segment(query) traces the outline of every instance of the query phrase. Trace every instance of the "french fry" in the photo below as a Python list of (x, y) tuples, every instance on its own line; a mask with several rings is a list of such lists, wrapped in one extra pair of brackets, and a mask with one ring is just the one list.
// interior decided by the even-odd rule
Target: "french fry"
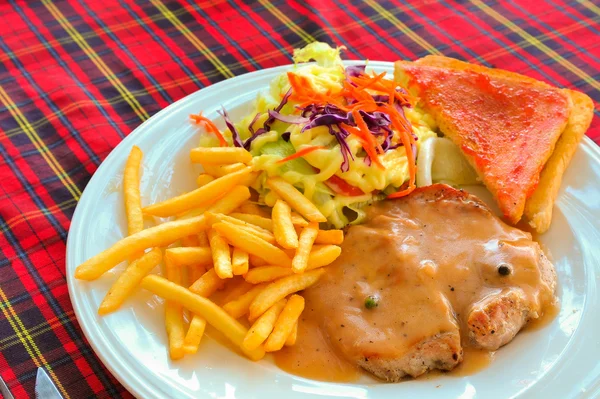
[(137, 146), (133, 146), (128, 157), (125, 168), (123, 178), (123, 185), (125, 204), (129, 235), (142, 231), (144, 228), (140, 191), (139, 187), (140, 181), (139, 171), (143, 153)]
[(197, 186), (200, 187), (204, 186), (214, 180), (214, 177), (208, 174), (204, 173), (203, 173), (199, 175), (196, 180)]
[(256, 181), (260, 174), (261, 173), (257, 171), (253, 171), (245, 178), (240, 181), (240, 185), (248, 186), (252, 186)]
[(198, 246), (197, 237), (196, 235), (189, 235), (191, 236), (183, 237), (181, 240), (181, 244), (185, 247), (194, 247)]
[(249, 257), (248, 253), (238, 248), (234, 248), (232, 256), (232, 270), (234, 275), (242, 275), (247, 273), (249, 268)]
[(268, 337), (271, 332), (278, 317), (286, 303), (285, 299), (282, 299), (269, 308), (266, 312), (257, 319), (255, 323), (251, 326), (243, 340), (242, 347), (248, 351), (257, 349)]
[(230, 191), (230, 192), (226, 194), (209, 207), (201, 207), (194, 209), (179, 217), (179, 219), (187, 219), (201, 215), (203, 215), (207, 210), (215, 213), (220, 213), (227, 214), (231, 212), (248, 199), (250, 198), (250, 192), (247, 186), (237, 186)]
[(314, 244), (323, 245), (342, 245), (344, 238), (344, 234), (342, 230), (319, 230), (319, 231), (315, 239)]
[(195, 148), (190, 151), (190, 159), (192, 163), (199, 163), (203, 165), (222, 165), (240, 163), (249, 164), (252, 160), (252, 154), (243, 148), (237, 147), (198, 147), (200, 148)]
[(211, 268), (191, 285), (189, 288), (190, 291), (198, 295), (205, 297), (210, 297), (213, 293), (225, 285), (225, 281), (219, 278), (216, 273), (214, 268)]
[(252, 284), (256, 284), (264, 282), (269, 282), (277, 279), (281, 277), (287, 276), (293, 274), (293, 271), (289, 267), (271, 266), (262, 266), (260, 267), (252, 268), (245, 274), (244, 279), (248, 282)]
[(181, 266), (200, 265), (205, 266), (210, 265), (212, 261), (212, 257), (210, 248), (200, 247), (179, 247), (175, 248), (168, 248), (165, 252), (165, 256), (170, 258), (176, 265)]
[(129, 265), (110, 288), (99, 307), (98, 314), (103, 315), (107, 314), (119, 308), (135, 289), (145, 275), (149, 273), (153, 268), (159, 264), (162, 258), (162, 253), (157, 247), (150, 251)]
[(272, 352), (282, 349), (288, 337), (293, 331), (295, 326), (298, 322), (299, 317), (303, 310), (304, 310), (305, 302), (303, 297), (293, 294), (288, 300), (275, 323), (272, 333), (269, 336), (264, 346), (265, 352)]
[(206, 320), (200, 316), (194, 315), (189, 325), (188, 330), (185, 336), (183, 346), (183, 351), (187, 354), (193, 354), (197, 352), (203, 335), (205, 330), (206, 324)]
[(168, 217), (184, 213), (194, 208), (210, 205), (215, 202), (221, 197), (228, 192), (244, 178), (250, 174), (251, 168), (247, 167), (238, 171), (219, 178), (203, 186), (192, 191), (152, 205), (143, 208), (143, 212), (150, 215), (161, 217)]
[(229, 246), (225, 240), (219, 235), (219, 233), (213, 230), (209, 230), (208, 235), (213, 261), (214, 269), (219, 278), (224, 279), (233, 277), (231, 258)]
[(213, 225), (213, 229), (215, 230), (235, 247), (239, 248), (249, 253), (269, 260), (274, 264), (284, 266), (291, 266), (291, 259), (280, 249), (260, 238), (244, 230), (236, 228), (236, 226), (234, 225), (221, 222)]
[[(283, 249), (283, 250), (292, 260), (295, 255), (296, 253), (296, 249)], [(300, 232), (301, 234), (301, 231)]]
[(228, 214), (240, 206), (240, 204), (244, 202), (250, 198), (250, 192), (247, 186), (237, 186), (236, 187), (214, 204), (207, 209), (207, 211), (215, 213)]
[(307, 226), (309, 223), (308, 221), (301, 216), (294, 212), (292, 212), (291, 215), (292, 221), (294, 225), (294, 226), (303, 227)]
[(241, 295), (238, 299), (232, 300), (226, 303), (223, 308), (226, 312), (236, 319), (241, 317), (248, 313), (250, 305), (256, 297), (267, 285), (265, 284), (258, 284), (253, 287), (247, 292)]
[(282, 278), (271, 283), (255, 297), (250, 305), (249, 312), (249, 319), (254, 320), (277, 302), (282, 299), (291, 294), (302, 290), (314, 284), (326, 270), (322, 269), (316, 269), (300, 274), (296, 274)]
[(291, 346), (295, 345), (297, 339), (298, 325), (299, 322), (296, 322), (292, 330), (288, 336), (285, 343), (285, 346)]
[(272, 210), (273, 232), (275, 239), (280, 246), (287, 249), (298, 248), (298, 236), (295, 230), (291, 217), (291, 208), (285, 201), (278, 200)]
[(340, 256), (341, 252), (341, 247), (334, 245), (314, 245), (308, 259), (308, 263), (307, 270), (311, 270), (331, 264), (334, 261)]
[[(143, 154), (139, 147), (133, 146), (126, 162), (123, 178), (123, 184), (124, 202), (126, 213), (128, 228), (128, 235), (131, 235), (144, 229), (144, 225), (141, 201), (140, 188), (139, 189), (140, 179), (139, 172)], [(142, 256), (144, 252), (140, 252), (132, 255), (128, 260), (132, 262)]]
[(219, 222), (227, 222), (235, 225), (244, 227), (255, 230), (259, 233), (273, 238), (272, 232), (259, 226), (242, 220), (229, 215), (207, 211), (205, 215), (207, 219), (207, 223), (212, 226), (212, 224)]
[(314, 204), (309, 200), (298, 190), (291, 184), (281, 178), (276, 177), (267, 179), (267, 185), (282, 198), (295, 210), (310, 221), (317, 222), (326, 222), (327, 220)]
[(278, 200), (282, 200), (282, 199), (275, 191), (271, 190), (262, 196), (262, 202), (268, 207), (273, 208), (275, 204)]
[(225, 295), (223, 298), (222, 303), (227, 303), (231, 301), (236, 300), (255, 286), (251, 284), (242, 279), (232, 282), (232, 284), (227, 284), (225, 290)]
[[(306, 270), (311, 270), (325, 266), (329, 265), (339, 257), (341, 253), (341, 247), (334, 245), (313, 245), (310, 253), (308, 259), (308, 265)], [(295, 250), (284, 250), (289, 257), (293, 258), (295, 255)], [(268, 265), (266, 261), (259, 260), (259, 265), (254, 265), (251, 263), (252, 266), (263, 266)]]
[(197, 281), (201, 276), (205, 274), (209, 265), (205, 266), (199, 264), (195, 264), (193, 265), (189, 265), (188, 268), (188, 274), (189, 272), (188, 278), (193, 282)]
[(263, 259), (262, 258), (252, 254), (249, 254), (249, 265), (253, 267), (256, 267), (268, 265), (268, 262)]
[[(251, 234), (273, 245), (277, 244), (276, 243), (274, 234), (257, 226), (247, 225), (241, 225), (237, 223), (232, 223), (226, 220), (223, 220), (222, 223), (232, 225), (239, 229), (246, 231)], [(237, 221), (243, 223), (245, 222), (239, 221)]]
[(206, 173), (216, 178), (223, 177), (246, 168), (247, 166), (242, 163), (237, 163), (233, 164), (220, 166), (207, 164), (203, 166), (205, 173)]
[(209, 247), (209, 243), (206, 231), (202, 231), (197, 234), (198, 245), (200, 247)]
[(141, 231), (120, 240), (111, 247), (89, 259), (76, 268), (75, 277), (82, 280), (93, 280), (99, 277), (104, 273), (109, 270), (135, 253), (142, 252), (147, 248), (160, 247), (165, 246), (182, 238), (183, 237), (198, 233), (206, 228), (205, 219), (203, 215), (188, 219), (168, 222)]
[(299, 242), (297, 250), (295, 255), (292, 261), (292, 270), (296, 273), (302, 273), (306, 269), (308, 265), (308, 261), (311, 250), (319, 230), (317, 222), (311, 222), (308, 226), (303, 229), (299, 237)]
[[(195, 293), (204, 297), (208, 297), (224, 285), (224, 281), (218, 278), (214, 269), (211, 269), (198, 277), (197, 273), (194, 273), (195, 281), (190, 290)], [(183, 349), (185, 353), (193, 354), (197, 352), (207, 322), (200, 316), (194, 314), (184, 339)], [(189, 261), (189, 258), (182, 261)], [(201, 248), (202, 250), (206, 250), (206, 248)], [(208, 261), (210, 264), (210, 259)]]
[[(181, 304), (172, 300), (167, 300), (165, 304), (165, 322), (169, 345), (169, 351), (171, 359), (176, 360), (182, 358), (184, 355), (184, 351), (183, 347), (185, 334), (184, 329), (183, 310)], [(173, 265), (169, 258), (165, 258), (166, 273), (168, 280), (175, 284), (180, 285), (181, 283), (181, 270), (178, 266)]]
[(247, 223), (255, 225), (260, 227), (273, 233), (273, 223), (271, 219), (264, 217), (260, 215), (252, 214), (237, 213), (233, 213), (229, 216), (241, 220)]
[(206, 212), (205, 215), (208, 225), (211, 226), (216, 223), (221, 222), (232, 224), (239, 227), (244, 229), (253, 234), (272, 244), (275, 244), (275, 238), (273, 233), (258, 226), (250, 224), (238, 219), (231, 217), (227, 215), (210, 212)]
[(261, 207), (254, 203), (248, 202), (241, 204), (238, 210), (239, 212), (240, 213), (256, 215), (269, 218), (271, 214), (266, 210), (269, 209), (265, 207)]
[(183, 347), (184, 337), (183, 311), (181, 306), (175, 302), (167, 302), (165, 305), (165, 323), (169, 345), (169, 352), (171, 360), (176, 360), (181, 359), (184, 355), (184, 351)]
[(252, 360), (258, 360), (264, 357), (264, 351), (261, 347), (251, 351), (242, 348), (243, 341), (247, 333), (247, 329), (243, 325), (228, 314), (223, 309), (207, 299), (195, 294), (188, 290), (161, 277), (154, 275), (149, 275), (144, 278), (141, 283), (141, 287), (167, 300), (176, 301), (184, 307), (195, 314), (203, 318), (211, 325), (221, 332), (232, 342), (237, 346)]
[(173, 264), (183, 268), (187, 268), (187, 278), (182, 285), (186, 286), (189, 285), (189, 281), (195, 281), (203, 275), (206, 271), (208, 266), (212, 266), (212, 258), (210, 248), (198, 247), (177, 247), (175, 248), (168, 248), (165, 252), (165, 257), (169, 257)]

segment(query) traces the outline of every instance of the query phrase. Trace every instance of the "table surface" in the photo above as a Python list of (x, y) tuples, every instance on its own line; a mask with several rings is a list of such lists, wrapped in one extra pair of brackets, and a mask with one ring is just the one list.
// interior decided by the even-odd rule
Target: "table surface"
[[(33, 397), (36, 368), (44, 366), (65, 398), (122, 397), (131, 396), (102, 365), (82, 335), (69, 300), (65, 276), (65, 247), (70, 221), (81, 194), (99, 164), (126, 135), (159, 110), (194, 91), (230, 77), (255, 70), (291, 63), (291, 50), (316, 40), (346, 46), (345, 58), (382, 60), (413, 59), (430, 54), (439, 54), (523, 73), (556, 85), (580, 90), (600, 102), (600, 8), (596, 1), (460, 0), (382, 1), (373, 0), (295, 1), (276, 0), (146, 1), (117, 0), (74, 1), (0, 2), (0, 135), (0, 374), (17, 398)], [(600, 142), (600, 122), (595, 117), (587, 136)]]

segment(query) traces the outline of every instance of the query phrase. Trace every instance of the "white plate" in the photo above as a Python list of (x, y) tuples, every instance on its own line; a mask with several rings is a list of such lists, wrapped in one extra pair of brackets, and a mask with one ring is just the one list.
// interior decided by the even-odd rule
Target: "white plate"
[[(491, 366), (474, 375), (466, 377), (444, 376), (395, 384), (385, 384), (369, 379), (352, 384), (323, 383), (292, 376), (278, 369), (270, 358), (254, 363), (238, 355), (210, 338), (204, 338), (198, 353), (176, 362), (170, 361), (167, 353), (162, 300), (140, 291), (118, 312), (106, 317), (97, 316), (98, 305), (117, 274), (111, 272), (94, 282), (76, 281), (73, 276), (75, 268), (84, 261), (108, 247), (121, 238), (126, 230), (121, 188), (121, 178), (126, 158), (132, 145), (138, 145), (144, 152), (142, 188), (143, 204), (149, 204), (193, 188), (196, 174), (189, 163), (188, 150), (196, 144), (198, 137), (187, 116), (203, 109), (208, 117), (217, 118), (216, 110), (223, 104), (235, 120), (251, 110), (250, 104), (258, 92), (266, 89), (271, 79), (292, 66), (286, 66), (256, 72), (230, 79), (192, 94), (163, 110), (135, 130), (109, 155), (88, 184), (74, 214), (68, 238), (66, 268), (70, 295), (79, 323), (96, 353), (120, 382), (136, 396), (147, 398), (283, 398), (290, 399), (311, 395), (323, 397), (380, 398), (412, 397), (425, 398), (507, 398), (511, 397), (590, 398), (600, 395), (600, 304), (598, 288), (600, 257), (600, 150), (590, 139), (584, 139), (565, 175), (550, 231), (540, 237), (556, 266), (559, 278), (560, 313), (551, 324), (540, 330), (523, 332), (510, 344), (498, 351)], [(393, 71), (392, 63), (370, 62), (369, 66), (378, 71)]]

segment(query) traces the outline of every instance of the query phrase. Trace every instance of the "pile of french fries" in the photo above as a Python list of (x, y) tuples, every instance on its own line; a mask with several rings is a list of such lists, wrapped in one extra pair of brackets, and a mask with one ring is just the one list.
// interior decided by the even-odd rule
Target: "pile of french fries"
[[(207, 323), (221, 332), (251, 360), (261, 359), (265, 354), (295, 344), (299, 318), (304, 308), (304, 298), (297, 293), (314, 284), (325, 271), (323, 267), (333, 262), (341, 253), (340, 245), (344, 238), (342, 230), (320, 230), (318, 224), (327, 220), (312, 202), (292, 185), (279, 177), (268, 178), (267, 183), (277, 199), (273, 209), (261, 207), (251, 201), (250, 186), (259, 175), (252, 168), (252, 155), (244, 149), (235, 147), (195, 148), (190, 153), (191, 162), (201, 164), (205, 171), (197, 177), (197, 189), (158, 203), (142, 208), (139, 184), (139, 171), (143, 156), (142, 151), (134, 145), (128, 158), (124, 172), (123, 185), (129, 235), (108, 249), (87, 260), (76, 269), (75, 277), (84, 280), (94, 280), (125, 260), (128, 265), (109, 290), (99, 308), (99, 314), (104, 315), (117, 310), (139, 286), (165, 299), (165, 320), (170, 357), (175, 360), (197, 352)], [(144, 216), (170, 219), (144, 230)], [(161, 264), (162, 275), (149, 274)]]

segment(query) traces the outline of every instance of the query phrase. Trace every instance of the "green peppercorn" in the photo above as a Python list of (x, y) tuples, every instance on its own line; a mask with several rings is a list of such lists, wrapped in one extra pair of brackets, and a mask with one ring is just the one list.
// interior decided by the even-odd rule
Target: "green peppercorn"
[(365, 307), (368, 309), (372, 309), (377, 307), (379, 302), (379, 300), (376, 296), (370, 295), (365, 298)]

